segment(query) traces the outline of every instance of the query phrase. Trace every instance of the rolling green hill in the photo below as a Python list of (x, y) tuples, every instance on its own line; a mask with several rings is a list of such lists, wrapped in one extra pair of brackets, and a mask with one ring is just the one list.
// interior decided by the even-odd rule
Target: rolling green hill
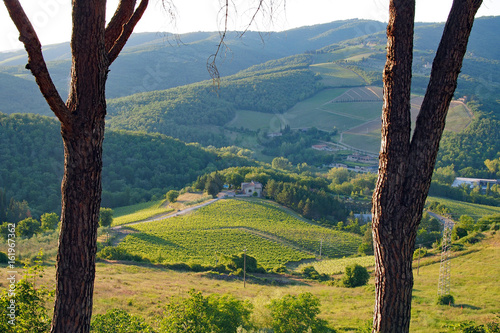
[(268, 269), (290, 262), (313, 258), (315, 254), (319, 254), (321, 245), (323, 256), (332, 258), (352, 255), (356, 253), (361, 240), (360, 236), (310, 224), (291, 215), (275, 203), (258, 199), (247, 200), (237, 199), (225, 199), (201, 208), (189, 215), (169, 218), (158, 222), (146, 222), (129, 227), (136, 231), (128, 235), (118, 246), (131, 254), (141, 256), (153, 262), (164, 263), (189, 262), (214, 266), (218, 256), (223, 255), (229, 256), (240, 253), (246, 248), (248, 254), (256, 258), (259, 263)]

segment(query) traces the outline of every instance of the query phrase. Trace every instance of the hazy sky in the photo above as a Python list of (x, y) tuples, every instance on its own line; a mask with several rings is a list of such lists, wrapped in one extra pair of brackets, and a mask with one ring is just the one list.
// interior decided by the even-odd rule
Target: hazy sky
[[(371, 19), (386, 22), (388, 15), (388, 0), (273, 0), (274, 3), (281, 4), (274, 10), (272, 24), (267, 14), (257, 19), (257, 24), (252, 26), (251, 30), (277, 31), (290, 29), (296, 27), (353, 18)], [(220, 29), (223, 25), (222, 20), (223, 16), (220, 11), (222, 0), (172, 0), (175, 5), (176, 18), (173, 22), (162, 6), (162, 0), (151, 0), (145, 15), (136, 28), (134, 32), (157, 31), (165, 31), (177, 33), (196, 31), (214, 31)], [(70, 16), (71, 0), (21, 0), (22, 5), (36, 30), (42, 44), (49, 44), (62, 42), (70, 40), (71, 26)], [(423, 22), (445, 22), (453, 0), (416, 0), (416, 21)], [(17, 40), (18, 34), (3, 4), (0, 4), (0, 51), (23, 48)], [(231, 6), (229, 30), (243, 30), (249, 19), (249, 13), (253, 13), (251, 4), (255, 4), (258, 0), (232, 0), (238, 9), (237, 14)], [(477, 16), (495, 16), (500, 15), (500, 0), (484, 0)], [(108, 0), (108, 17), (112, 16), (118, 0)]]

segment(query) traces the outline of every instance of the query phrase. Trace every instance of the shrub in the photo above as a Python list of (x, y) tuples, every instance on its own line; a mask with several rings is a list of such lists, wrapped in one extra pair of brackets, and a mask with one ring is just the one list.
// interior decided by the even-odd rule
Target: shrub
[(101, 207), (100, 209), (99, 224), (101, 227), (110, 227), (113, 221), (113, 210), (110, 208), (105, 208)]
[(274, 272), (279, 274), (283, 274), (288, 272), (288, 270), (285, 265), (281, 265), (276, 267), (273, 269)]
[(97, 253), (97, 258), (101, 259), (114, 260), (134, 261), (139, 262), (145, 261), (145, 259), (138, 255), (133, 255), (129, 253), (124, 249), (119, 247), (110, 246), (106, 246), (101, 250)]
[(468, 233), (466, 229), (459, 226), (455, 226), (452, 231), (452, 240), (457, 240), (466, 236), (467, 236)]
[(474, 232), (460, 239), (460, 243), (475, 244), (481, 241), (485, 237), (484, 234), (478, 232)]
[(413, 260), (417, 260), (418, 258), (422, 258), (426, 256), (427, 254), (427, 249), (425, 248), (419, 248), (415, 250), (413, 254)]
[(191, 269), (191, 268), (188, 264), (184, 263), (174, 263), (170, 264), (166, 264), (165, 267), (172, 270), (179, 271), (190, 271)]
[(40, 227), (41, 228), (40, 222), (30, 217), (25, 219), (18, 222), (16, 226), (16, 233), (21, 237), (29, 238), (33, 237), (33, 235), (41, 231)]
[(328, 329), (324, 320), (317, 318), (317, 316), (320, 312), (320, 303), (319, 299), (310, 293), (302, 293), (297, 296), (291, 295), (286, 295), (282, 298), (272, 300), (270, 305), (268, 306), (271, 311), (272, 323), (272, 327), (275, 333), (283, 333), (292, 332), (296, 333), (309, 332), (327, 332), (332, 331)]
[(3, 264), (7, 264), (9, 260), (9, 259), (6, 253), (2, 252), (0, 252), (0, 263)]
[(9, 307), (11, 298), (7, 289), (3, 290), (0, 295), (0, 332), (6, 332), (24, 333), (27, 332), (48, 332), (51, 324), (51, 319), (45, 306), (53, 296), (53, 292), (44, 286), (38, 286), (34, 284), (35, 278), (43, 276), (43, 268), (38, 264), (29, 268), (26, 275), (22, 279), (17, 282), (15, 290), (15, 314), (14, 325), (8, 322), (14, 318), (9, 317), (10, 312)]
[(245, 259), (246, 261), (246, 271), (254, 273), (258, 272), (262, 272), (260, 268), (257, 264), (257, 260), (253, 257), (247, 254), (246, 255), (246, 260), (245, 258), (245, 254), (243, 253), (238, 254), (240, 255), (234, 255), (225, 259), (228, 261), (227, 265), (226, 265), (228, 269), (235, 271), (239, 269), (243, 269), (245, 265)]
[(120, 309), (111, 309), (106, 312), (106, 314), (101, 315), (101, 313), (92, 317), (90, 332), (95, 333), (110, 333), (108, 332), (119, 333), (137, 332), (146, 333), (154, 333), (153, 329), (148, 325), (142, 317), (134, 315), (131, 315), (125, 311)]
[(359, 253), (363, 255), (372, 255), (374, 254), (373, 245), (372, 243), (364, 242), (360, 244), (358, 248), (358, 253)]
[(477, 324), (473, 321), (466, 321), (458, 324), (454, 326), (454, 330), (457, 331), (464, 333), (500, 333), (500, 326), (498, 322), (490, 322), (484, 325), (480, 324)]
[(169, 190), (166, 195), (166, 199), (171, 203), (177, 202), (176, 201), (180, 194), (179, 191), (173, 190)]
[(453, 305), (454, 303), (454, 298), (453, 296), (448, 294), (449, 295), (442, 295), (438, 296), (436, 304), (439, 305)]
[(163, 318), (160, 323), (161, 331), (172, 333), (189, 332), (195, 333), (218, 332), (236, 332), (238, 327), (247, 325), (251, 311), (251, 304), (238, 300), (234, 296), (228, 295), (222, 296), (215, 294), (206, 297), (192, 289), (187, 298), (173, 297), (164, 309)]
[(366, 268), (358, 264), (351, 264), (353, 265), (346, 266), (344, 275), (342, 276), (341, 283), (344, 287), (352, 288), (364, 285), (368, 282), (370, 276)]

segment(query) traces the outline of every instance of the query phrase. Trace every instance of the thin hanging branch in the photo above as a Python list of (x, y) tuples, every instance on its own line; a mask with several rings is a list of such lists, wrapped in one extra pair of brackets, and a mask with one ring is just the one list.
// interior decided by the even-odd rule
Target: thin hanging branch
[[(207, 69), (214, 83), (217, 83), (217, 88), (220, 88), (220, 75), (216, 63), (218, 57), (220, 57), (221, 50), (229, 48), (226, 46), (225, 41), (228, 31), (228, 24), (230, 4), (229, 0), (225, 0), (224, 4), (221, 8), (220, 12), (224, 12), (224, 29), (220, 33), (220, 39), (215, 53), (210, 56), (207, 60)], [(268, 11), (271, 22), (273, 17), (275, 9), (280, 6), (286, 7), (286, 0), (258, 0), (257, 7), (253, 11), (251, 18), (243, 31), (239, 35), (240, 39), (244, 35), (255, 22), (260, 12), (265, 15)], [(268, 7), (268, 10), (264, 9)]]
[(30, 21), (18, 0), (4, 0), (5, 5), (13, 22), (20, 33), (19, 40), (23, 43), (28, 55), (28, 63), (25, 67), (33, 74), (41, 92), (53, 112), (62, 123), (68, 126), (70, 125), (70, 118), (71, 114), (56, 88), (49, 73), (43, 56), (41, 44), (37, 35)]

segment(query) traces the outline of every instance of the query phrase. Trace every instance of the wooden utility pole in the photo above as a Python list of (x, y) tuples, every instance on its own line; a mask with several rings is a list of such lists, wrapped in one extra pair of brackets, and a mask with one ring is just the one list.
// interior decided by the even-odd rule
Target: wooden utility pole
[(244, 248), (244, 272), (243, 270), (244, 276), (244, 288), (246, 288), (246, 250), (248, 249)]

